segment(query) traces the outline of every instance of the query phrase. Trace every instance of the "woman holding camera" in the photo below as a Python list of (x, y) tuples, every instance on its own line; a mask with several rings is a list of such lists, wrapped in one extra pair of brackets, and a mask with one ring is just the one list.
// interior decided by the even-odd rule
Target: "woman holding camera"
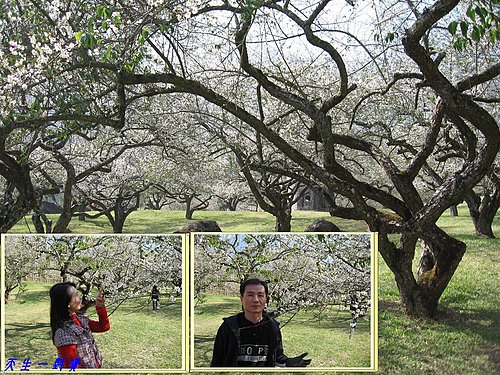
[(102, 288), (96, 299), (96, 309), (99, 320), (97, 321), (89, 319), (86, 315), (80, 313), (81, 301), (74, 283), (67, 282), (55, 284), (50, 290), (51, 305), (50, 314), (50, 322), (52, 330), (52, 340), (58, 351), (59, 358), (64, 358), (64, 367), (81, 368), (101, 368), (103, 359), (98, 349), (92, 334), (94, 332), (104, 332), (110, 330), (110, 325), (105, 306), (105, 301)]

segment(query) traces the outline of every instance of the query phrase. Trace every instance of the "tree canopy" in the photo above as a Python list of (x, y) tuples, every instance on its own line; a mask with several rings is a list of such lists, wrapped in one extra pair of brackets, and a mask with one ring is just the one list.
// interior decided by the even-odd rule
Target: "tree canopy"
[[(45, 159), (64, 164), (67, 182), (74, 174), (62, 156), (74, 142), (100, 137), (101, 132), (114, 132), (128, 138), (127, 144), (160, 143), (167, 151), (180, 140), (173, 138), (179, 127), (200, 126), (199, 143), (213, 142), (209, 134), (216, 135), (221, 145), (240, 154), (241, 168), (254, 176), (278, 176), (278, 180), (291, 179), (324, 192), (332, 216), (365, 220), (370, 230), (379, 232), (379, 251), (394, 274), (406, 309), (410, 314), (432, 316), (440, 298), (465, 252), (465, 245), (438, 228), (435, 222), (446, 209), (464, 200), (485, 177), (498, 184), (497, 158), (500, 141), (498, 122), (498, 34), (498, 1), (428, 0), (417, 4), (410, 1), (274, 0), (166, 1), (10, 1), (2, 3), (0, 112), (2, 120), (0, 135), (0, 172), (4, 192), (0, 212), (0, 230), (5, 231), (31, 210), (37, 210), (41, 195), (75, 185), (55, 182), (54, 173), (42, 167), (38, 154), (47, 153)], [(412, 269), (419, 239), (423, 243), (418, 270)], [(90, 171), (107, 173), (106, 159), (100, 159)], [(486, 218), (499, 208), (495, 197)], [(160, 107), (155, 102), (160, 96), (166, 105)], [(269, 204), (270, 197), (261, 197), (261, 203)]]
[(237, 295), (240, 283), (249, 278), (257, 277), (269, 283), (270, 302), (268, 310), (277, 316), (286, 313), (294, 315), (301, 310), (312, 307), (320, 309), (345, 303), (355, 296), (362, 294), (369, 300), (372, 293), (371, 274), (372, 263), (371, 254), (371, 235), (367, 234), (249, 234), (205, 234), (196, 234), (194, 242), (194, 288), (196, 302), (203, 301), (204, 293), (231, 290)]
[(157, 285), (165, 294), (176, 290), (180, 292), (182, 287), (182, 238), (178, 236), (112, 236), (106, 235), (96, 236), (82, 235), (18, 236), (10, 235), (5, 237), (6, 279), (6, 297), (15, 288), (21, 285), (26, 276), (43, 275), (57, 282), (73, 281), (81, 293), (84, 308), (93, 303), (97, 292), (102, 287), (107, 293), (108, 302), (118, 306), (126, 299), (142, 295), (148, 295), (153, 285)]

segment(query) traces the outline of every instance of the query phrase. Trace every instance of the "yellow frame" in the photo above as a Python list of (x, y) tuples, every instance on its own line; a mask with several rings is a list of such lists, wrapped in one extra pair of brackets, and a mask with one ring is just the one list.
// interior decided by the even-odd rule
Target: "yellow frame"
[[(100, 369), (76, 369), (76, 371), (71, 373), (113, 373), (117, 374), (144, 373), (167, 373), (172, 374), (188, 372), (188, 334), (187, 330), (188, 314), (188, 300), (187, 296), (188, 284), (188, 267), (187, 263), (188, 255), (188, 251), (187, 236), (179, 234), (73, 234), (56, 234), (59, 236), (72, 236), (79, 235), (100, 237), (99, 236), (126, 236), (130, 237), (145, 236), (156, 236), (180, 237), (182, 241), (182, 341), (183, 344), (182, 351), (181, 367), (177, 369), (109, 369), (104, 368)], [(1, 343), (0, 359), (1, 367), (0, 371), (3, 373), (6, 365), (5, 346), (5, 302), (4, 298), (5, 288), (5, 240), (7, 237), (22, 236), (50, 236), (55, 234), (2, 234), (1, 237), (2, 246), (1, 251)], [(50, 369), (35, 369), (27, 371), (16, 370), (4, 372), (7, 374), (23, 374), (36, 373), (43, 374), (68, 373), (69, 369), (64, 369), (63, 371)]]
[[(370, 324), (371, 346), (370, 367), (331, 367), (316, 368), (312, 367), (302, 368), (286, 368), (275, 367), (265, 368), (259, 367), (258, 369), (246, 368), (222, 367), (221, 368), (199, 367), (194, 366), (194, 318), (190, 322), (190, 362), (189, 371), (194, 373), (199, 372), (203, 373), (210, 372), (234, 372), (238, 373), (249, 372), (259, 372), (257, 373), (270, 372), (274, 373), (307, 372), (374, 372), (378, 372), (378, 237), (376, 232), (368, 232), (371, 236), (371, 309)], [(262, 235), (271, 234), (276, 235), (276, 232), (241, 233), (221, 232), (209, 233), (205, 232), (203, 233), (191, 233), (190, 248), (190, 280), (194, 280), (194, 235), (217, 235), (248, 234)], [(335, 234), (327, 232), (287, 232), (283, 235), (300, 235)], [(190, 304), (191, 316), (194, 316), (194, 286), (191, 282), (190, 289)], [(342, 235), (366, 235), (366, 232), (341, 232)]]

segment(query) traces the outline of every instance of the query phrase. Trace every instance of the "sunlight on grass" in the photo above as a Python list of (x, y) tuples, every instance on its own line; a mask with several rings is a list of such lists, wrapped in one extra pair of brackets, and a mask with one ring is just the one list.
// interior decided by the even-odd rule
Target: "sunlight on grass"
[[(398, 291), (392, 274), (381, 258), (379, 264), (379, 355), (380, 369), (382, 373), (407, 374), (481, 374), (487, 375), (499, 372), (498, 356), (500, 339), (500, 290), (500, 240), (480, 238), (476, 236), (466, 208), (462, 205), (459, 209), (459, 217), (452, 217), (445, 213), (437, 223), (444, 230), (467, 244), (467, 251), (449, 285), (441, 297), (439, 313), (435, 320), (415, 319), (409, 318), (400, 310)], [(500, 217), (496, 216), (493, 229), (495, 233), (500, 232)]]

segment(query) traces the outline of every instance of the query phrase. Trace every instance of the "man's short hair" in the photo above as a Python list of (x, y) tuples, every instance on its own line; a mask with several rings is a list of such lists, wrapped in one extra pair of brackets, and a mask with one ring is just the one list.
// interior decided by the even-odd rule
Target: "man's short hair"
[(256, 278), (252, 278), (244, 281), (240, 284), (240, 295), (243, 296), (244, 294), (245, 289), (247, 285), (261, 285), (264, 287), (266, 296), (267, 298), (269, 295), (269, 290), (268, 285), (266, 282)]

